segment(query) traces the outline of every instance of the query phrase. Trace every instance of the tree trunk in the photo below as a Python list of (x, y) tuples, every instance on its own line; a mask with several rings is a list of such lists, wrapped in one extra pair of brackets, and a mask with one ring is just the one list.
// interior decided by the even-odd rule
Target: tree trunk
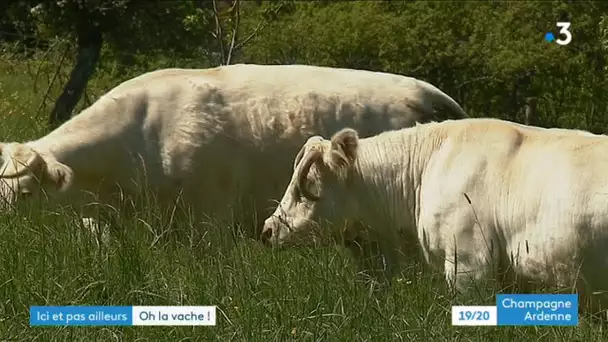
[(77, 60), (71, 73), (70, 77), (61, 94), (58, 98), (50, 115), (49, 124), (51, 127), (55, 127), (70, 119), (73, 110), (78, 103), (97, 64), (101, 51), (103, 40), (101, 32), (98, 28), (93, 27), (88, 30), (79, 32), (77, 41), (78, 49)]
[(536, 125), (537, 121), (537, 115), (536, 111), (537, 107), (537, 98), (535, 97), (528, 97), (527, 99), (526, 97), (525, 118), (525, 124), (528, 125)]

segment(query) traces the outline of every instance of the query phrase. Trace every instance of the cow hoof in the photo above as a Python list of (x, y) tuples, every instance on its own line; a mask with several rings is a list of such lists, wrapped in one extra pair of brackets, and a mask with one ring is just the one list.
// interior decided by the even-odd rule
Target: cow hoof
[(109, 228), (107, 224), (98, 222), (98, 221), (92, 218), (86, 217), (88, 218), (82, 218), (82, 222), (85, 229), (86, 229), (91, 233), (94, 238), (95, 236), (95, 242), (99, 245), (104, 244), (108, 244), (110, 239), (109, 232)]

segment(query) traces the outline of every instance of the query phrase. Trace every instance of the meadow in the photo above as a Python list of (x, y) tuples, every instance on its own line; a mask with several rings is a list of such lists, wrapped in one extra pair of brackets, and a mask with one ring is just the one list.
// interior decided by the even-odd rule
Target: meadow
[[(390, 289), (376, 291), (356, 273), (355, 263), (342, 246), (275, 250), (235, 233), (227, 225), (209, 225), (195, 230), (186, 220), (167, 231), (166, 218), (153, 211), (153, 206), (145, 206), (132, 214), (121, 216), (110, 244), (100, 247), (78, 227), (76, 215), (60, 208), (51, 208), (42, 203), (32, 203), (12, 213), (3, 214), (0, 220), (0, 341), (280, 341), (498, 341), (524, 340), (589, 341), (607, 338), (603, 327), (582, 316), (579, 327), (451, 327), (450, 314), (451, 302), (439, 288), (442, 277), (415, 260), (405, 267)], [(218, 305), (217, 326), (208, 327), (29, 327), (29, 307), (33, 305)], [(47, 84), (40, 80), (35, 88), (35, 75), (13, 66), (0, 65), (0, 141), (32, 139), (45, 133), (48, 108), (40, 105)], [(98, 77), (91, 83), (92, 99), (118, 83), (117, 79)], [(493, 305), (494, 296), (473, 294), (459, 304)]]

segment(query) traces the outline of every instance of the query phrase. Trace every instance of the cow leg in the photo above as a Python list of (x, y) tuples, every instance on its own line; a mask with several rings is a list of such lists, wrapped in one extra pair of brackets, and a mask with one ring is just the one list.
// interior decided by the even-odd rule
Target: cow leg
[(445, 258), (444, 265), (445, 279), (449, 288), (454, 292), (461, 293), (471, 292), (471, 290), (478, 293), (483, 289), (491, 289), (491, 291), (495, 291), (502, 285), (501, 281), (502, 277), (499, 273), (499, 266), (500, 262), (496, 244), (475, 235), (472, 237), (467, 236), (466, 239), (455, 240), (453, 245), (448, 246), (445, 250)]
[[(598, 270), (606, 269), (608, 262), (605, 252), (606, 240), (592, 236), (583, 226), (572, 226), (562, 225), (560, 230), (544, 228), (556, 226), (555, 224), (544, 223), (524, 234), (513, 237), (510, 247), (510, 254), (514, 255), (512, 262), (520, 282), (525, 281), (532, 291), (547, 286), (553, 290), (553, 286), (561, 293), (579, 293), (579, 308), (583, 311), (593, 314), (600, 313), (605, 316), (605, 311), (608, 307), (608, 276)], [(577, 241), (576, 245), (572, 241)]]
[(356, 260), (359, 273), (365, 273), (372, 277), (377, 274), (377, 271), (381, 269), (379, 265), (381, 261), (379, 257), (378, 245), (370, 241), (358, 237), (345, 243), (347, 247)]
[(461, 293), (468, 292), (473, 289), (479, 289), (485, 281), (490, 281), (494, 280), (491, 263), (481, 259), (479, 254), (459, 251), (458, 255), (447, 256), (444, 264), (445, 274), (445, 279), (450, 290), (454, 292)]
[(93, 218), (89, 217), (84, 217), (81, 221), (84, 228), (86, 230), (94, 237), (95, 241), (98, 246), (105, 245), (109, 243), (110, 238), (108, 225)]
[[(430, 205), (426, 207), (419, 220), (418, 239), (421, 244), (426, 260), (434, 266), (443, 271), (448, 288), (452, 292), (461, 293), (480, 292), (475, 291), (486, 285), (495, 284), (500, 280), (498, 273), (500, 243), (485, 223), (481, 223), (470, 207), (467, 201), (449, 201), (443, 202), (437, 201), (431, 202), (437, 206)], [(445, 199), (451, 196), (444, 196)]]
[(346, 241), (346, 246), (354, 257), (357, 263), (359, 274), (365, 274), (379, 283), (389, 284), (396, 273), (398, 265), (397, 254), (392, 249), (377, 242), (358, 237), (351, 240)]
[(147, 207), (140, 204), (138, 200), (127, 196), (121, 200), (117, 197), (100, 195), (97, 198), (82, 206), (80, 214), (82, 226), (90, 235), (94, 237), (98, 245), (109, 244), (111, 236), (121, 232), (123, 226), (121, 217), (129, 217), (134, 215), (137, 207)]

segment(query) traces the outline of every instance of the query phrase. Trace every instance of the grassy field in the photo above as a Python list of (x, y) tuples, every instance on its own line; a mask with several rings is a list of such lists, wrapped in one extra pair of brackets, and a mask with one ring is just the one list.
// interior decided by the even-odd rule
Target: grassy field
[[(451, 327), (450, 301), (439, 292), (437, 284), (442, 278), (416, 262), (406, 266), (392, 288), (382, 292), (374, 291), (356, 275), (354, 262), (340, 246), (314, 249), (273, 250), (246, 238), (233, 235), (226, 226), (215, 226), (194, 230), (185, 221), (177, 226), (182, 232), (158, 239), (164, 228), (150, 208), (118, 220), (121, 231), (107, 248), (98, 248), (75, 223), (76, 217), (68, 212), (45, 209), (44, 205), (34, 204), (15, 213), (4, 215), (0, 222), (0, 340), (5, 341), (242, 341), (286, 341), (290, 340), (355, 341), (508, 341), (515, 340), (590, 341), (607, 338), (603, 328), (583, 317), (578, 327), (543, 327), (533, 328), (511, 327)], [(33, 305), (218, 305), (218, 325), (210, 327), (29, 327), (29, 308)], [(33, 76), (22, 70), (0, 65), (0, 140), (24, 140), (43, 134), (47, 108), (36, 115), (44, 90), (33, 93)], [(494, 297), (475, 297), (463, 304), (493, 304)], [(107, 90), (117, 82), (95, 80), (92, 88)]]

